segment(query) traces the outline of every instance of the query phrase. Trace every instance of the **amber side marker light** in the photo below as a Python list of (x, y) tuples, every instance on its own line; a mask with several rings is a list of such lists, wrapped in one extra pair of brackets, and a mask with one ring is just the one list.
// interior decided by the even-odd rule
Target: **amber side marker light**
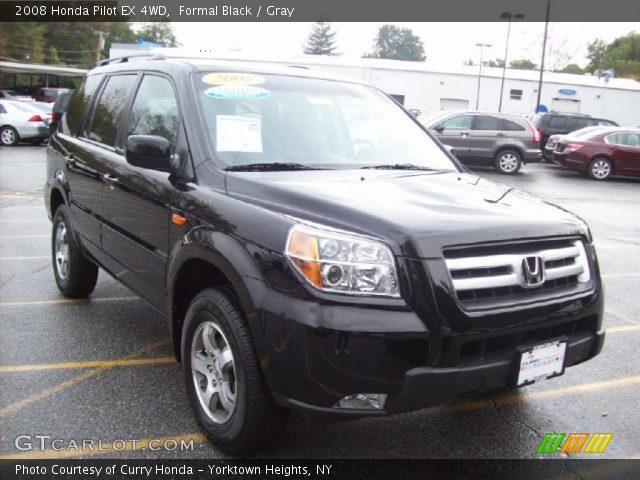
[(313, 236), (298, 230), (294, 230), (290, 237), (287, 251), (293, 263), (303, 276), (311, 283), (318, 288), (323, 288), (323, 283), (321, 278), (319, 258), (320, 258), (317, 239)]
[(187, 219), (184, 217), (178, 214), (173, 213), (171, 219), (172, 223), (173, 223), (180, 226), (184, 225), (187, 223)]

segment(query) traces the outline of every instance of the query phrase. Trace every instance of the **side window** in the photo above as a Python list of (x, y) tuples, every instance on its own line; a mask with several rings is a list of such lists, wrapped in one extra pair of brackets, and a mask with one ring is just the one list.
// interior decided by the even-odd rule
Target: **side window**
[(548, 128), (560, 129), (565, 128), (566, 123), (566, 119), (565, 117), (555, 116), (551, 116), (548, 123)]
[(501, 119), (492, 116), (484, 115), (475, 115), (473, 119), (473, 123), (472, 130), (481, 130), (485, 131), (490, 130), (501, 130)]
[(586, 118), (574, 118), (570, 124), (570, 130), (574, 131), (575, 130), (581, 129), (593, 124), (590, 119)]
[(3, 105), (0, 105), (0, 114), (4, 114), (7, 113), (6, 110)]
[(447, 120), (440, 124), (440, 127), (446, 130), (451, 129), (470, 129), (472, 124), (473, 116), (471, 115), (460, 115), (451, 118)]
[(105, 87), (103, 88), (99, 98), (94, 108), (87, 136), (88, 138), (108, 146), (115, 146), (115, 142), (118, 130), (118, 124), (120, 120), (121, 114), (126, 104), (129, 94), (134, 86), (137, 76), (135, 75), (117, 75), (109, 78)]
[(525, 127), (513, 121), (505, 119), (501, 119), (501, 130), (506, 131), (526, 131)]
[(163, 77), (151, 75), (145, 75), (140, 85), (130, 114), (127, 135), (154, 135), (164, 137), (170, 142), (172, 154), (175, 150), (180, 123), (180, 116), (174, 90), (170, 81)]
[(68, 135), (77, 133), (85, 110), (88, 107), (90, 99), (102, 80), (103, 75), (92, 75), (87, 77), (83, 84), (70, 98), (66, 112), (62, 119), (60, 128), (62, 132)]

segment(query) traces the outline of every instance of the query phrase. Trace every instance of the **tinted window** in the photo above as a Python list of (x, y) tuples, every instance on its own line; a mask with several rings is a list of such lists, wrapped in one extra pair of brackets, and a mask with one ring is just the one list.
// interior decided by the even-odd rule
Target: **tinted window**
[(128, 135), (155, 135), (163, 137), (169, 140), (174, 153), (180, 121), (177, 102), (172, 85), (169, 80), (162, 77), (148, 75), (143, 78), (131, 111), (128, 129)]
[(92, 75), (87, 77), (83, 84), (68, 101), (68, 107), (61, 123), (61, 129), (64, 134), (75, 134), (79, 128), (85, 108), (87, 107), (90, 99), (102, 80), (103, 75)]
[(92, 120), (89, 122), (90, 126), (88, 138), (109, 146), (115, 146), (115, 142), (118, 129), (118, 125), (121, 115), (137, 77), (136, 75), (119, 75), (108, 78), (106, 86), (103, 89), (93, 111)]
[(587, 118), (572, 118), (569, 127), (571, 130), (575, 130), (585, 128), (585, 127), (594, 125), (594, 123), (591, 119)]
[(525, 127), (513, 121), (505, 119), (501, 119), (501, 130), (506, 131), (526, 131)]
[(550, 128), (556, 128), (558, 129), (565, 128), (567, 121), (566, 117), (553, 116), (551, 118), (550, 116), (547, 126)]
[(473, 130), (501, 130), (502, 123), (500, 119), (496, 117), (484, 115), (475, 115), (473, 121)]
[(470, 129), (472, 124), (473, 116), (469, 115), (460, 115), (451, 118), (445, 121), (440, 126), (445, 129)]

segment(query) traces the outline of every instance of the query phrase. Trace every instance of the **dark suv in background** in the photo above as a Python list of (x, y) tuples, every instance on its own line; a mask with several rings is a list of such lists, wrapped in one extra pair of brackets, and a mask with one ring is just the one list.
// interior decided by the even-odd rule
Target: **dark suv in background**
[(524, 116), (514, 114), (467, 111), (440, 111), (432, 114), (418, 117), (419, 121), (444, 144), (450, 146), (458, 159), (463, 163), (473, 166), (493, 166), (500, 174), (516, 174), (524, 163), (541, 161), (538, 132)]
[[(558, 134), (566, 134), (586, 127), (607, 126), (618, 126), (616, 122), (610, 120), (599, 118), (595, 118), (588, 115), (552, 112), (537, 113), (531, 121), (539, 133), (540, 139), (539, 145), (540, 149), (544, 151), (550, 136)], [(552, 152), (543, 152), (545, 160), (552, 160)]]
[(470, 174), (407, 112), (384, 93), (369, 86), (295, 68), (179, 58), (110, 60), (90, 71), (82, 87), (75, 92), (49, 144), (44, 199), (52, 224), (53, 273), (59, 290), (68, 297), (90, 296), (101, 268), (152, 304), (167, 321), (193, 410), (210, 441), (226, 452), (237, 453), (270, 446), (283, 430), (289, 410), (317, 418), (344, 419), (392, 414), (422, 408), (468, 393), (529, 384), (563, 374), (566, 368), (597, 356), (603, 344), (601, 282), (591, 235), (583, 220), (543, 200)]

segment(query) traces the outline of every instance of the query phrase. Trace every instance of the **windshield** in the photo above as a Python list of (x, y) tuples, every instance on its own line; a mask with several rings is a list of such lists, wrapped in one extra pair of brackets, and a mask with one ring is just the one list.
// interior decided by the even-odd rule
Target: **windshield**
[(194, 80), (204, 126), (216, 156), (230, 168), (265, 163), (293, 164), (312, 168), (342, 169), (411, 164), (426, 169), (457, 171), (455, 166), (441, 148), (392, 101), (375, 89), (343, 82), (273, 75), (213, 72), (197, 75)]

